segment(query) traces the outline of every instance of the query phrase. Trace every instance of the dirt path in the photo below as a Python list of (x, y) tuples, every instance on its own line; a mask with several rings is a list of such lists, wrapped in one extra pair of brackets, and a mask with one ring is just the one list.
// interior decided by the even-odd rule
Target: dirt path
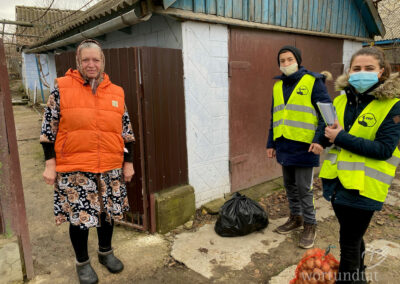
[[(216, 217), (202, 214), (198, 212), (195, 222), (195, 228), (189, 231), (181, 228), (167, 235), (151, 235), (122, 227), (116, 227), (113, 243), (117, 255), (124, 261), (126, 269), (120, 275), (111, 275), (96, 261), (96, 230), (91, 230), (89, 242), (89, 251), (93, 259), (92, 263), (100, 278), (100, 283), (231, 283), (268, 283), (270, 279), (288, 267), (297, 263), (305, 251), (297, 247), (299, 232), (289, 235), (286, 240), (277, 247), (272, 249), (267, 253), (255, 253), (251, 256), (251, 260), (242, 270), (235, 270), (231, 267), (220, 265), (213, 272), (213, 276), (209, 279), (197, 273), (171, 258), (171, 247), (177, 234), (184, 232), (195, 231), (206, 224), (212, 224)], [(74, 264), (74, 256), (68, 235), (68, 225), (56, 226), (53, 220), (53, 194), (52, 187), (44, 184), (41, 177), (44, 164), (44, 160), (42, 150), (38, 140), (40, 130), (41, 118), (37, 112), (28, 106), (15, 106), (14, 111), (26, 204), (34, 261), (34, 265), (36, 276), (30, 283), (77, 283)], [(385, 205), (385, 210), (376, 214), (366, 235), (366, 241), (370, 242), (377, 239), (384, 239), (400, 244), (400, 213), (399, 206)], [(335, 217), (330, 217), (319, 223), (316, 246), (324, 248), (331, 244), (338, 246), (338, 225)], [(266, 204), (271, 219), (281, 218), (287, 214), (287, 202), (283, 193), (278, 191), (271, 196), (262, 198), (262, 202)], [(388, 257), (384, 262), (375, 268), (380, 274), (378, 283), (397, 283), (392, 279), (399, 279), (400, 259)], [(400, 187), (398, 179), (392, 189), (398, 192)], [(319, 184), (315, 183), (317, 194), (321, 195)], [(339, 248), (332, 250), (335, 256), (339, 257)]]
[[(69, 240), (67, 223), (58, 227), (54, 224), (53, 212), (53, 189), (42, 181), (42, 174), (44, 163), (43, 151), (38, 139), (40, 131), (41, 118), (38, 113), (31, 108), (24, 106), (15, 106), (14, 109), (20, 158), (29, 228), (33, 253), (36, 278), (31, 283), (77, 283), (74, 265), (74, 254)], [(93, 258), (92, 262), (103, 283), (124, 283), (119, 281), (144, 277), (152, 275), (154, 270), (164, 265), (164, 260), (168, 255), (168, 242), (158, 235), (154, 236), (121, 227), (116, 227), (113, 244), (117, 253), (126, 263), (135, 262), (135, 256), (141, 260), (133, 265), (127, 265), (125, 270), (119, 277), (111, 275), (102, 267), (98, 263), (96, 259), (96, 230), (91, 230), (89, 238), (89, 248), (90, 254)]]

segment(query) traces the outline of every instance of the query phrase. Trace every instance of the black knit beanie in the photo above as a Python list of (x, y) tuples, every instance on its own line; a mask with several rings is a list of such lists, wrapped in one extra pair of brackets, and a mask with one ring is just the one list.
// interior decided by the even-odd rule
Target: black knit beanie
[(293, 46), (287, 45), (288, 46), (283, 46), (278, 53), (277, 60), (278, 58), (278, 66), (280, 66), (279, 56), (280, 54), (288, 51), (292, 52), (296, 59), (298, 65), (300, 66), (302, 61), (301, 52), (299, 49)]

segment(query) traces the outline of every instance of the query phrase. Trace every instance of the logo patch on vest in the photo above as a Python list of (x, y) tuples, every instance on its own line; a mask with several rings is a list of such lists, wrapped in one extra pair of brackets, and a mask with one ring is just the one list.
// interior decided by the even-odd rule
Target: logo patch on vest
[(366, 113), (358, 118), (358, 123), (363, 126), (366, 127), (373, 127), (376, 123), (377, 121), (374, 115), (375, 114), (370, 113)]
[(118, 101), (112, 100), (112, 106), (114, 107), (118, 107)]
[(309, 91), (307, 87), (303, 85), (301, 86), (298, 88), (297, 87), (296, 93), (300, 95), (307, 95)]

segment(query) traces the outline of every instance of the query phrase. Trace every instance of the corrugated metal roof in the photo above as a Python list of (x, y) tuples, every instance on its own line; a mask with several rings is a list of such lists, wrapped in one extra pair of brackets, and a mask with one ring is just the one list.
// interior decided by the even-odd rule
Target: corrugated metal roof
[(49, 36), (35, 43), (34, 46), (37, 46), (50, 41), (64, 34), (73, 29), (95, 20), (100, 19), (107, 16), (120, 11), (127, 8), (131, 6), (140, 0), (103, 0), (94, 5), (80, 14), (72, 17), (68, 20), (68, 24), (62, 26), (57, 29)]
[(384, 37), (378, 36), (374, 37), (376, 41), (381, 40), (385, 40), (396, 39), (400, 38), (400, 0), (387, 0), (385, 1), (379, 2), (378, 6), (378, 10), (381, 17), (386, 30), (386, 34)]
[(37, 36), (37, 38), (29, 38), (17, 36), (17, 44), (22, 45), (27, 45), (32, 44), (38, 41), (46, 34), (52, 33), (55, 29), (64, 25), (70, 20), (70, 16), (73, 15), (80, 16), (82, 12), (74, 10), (49, 9), (41, 7), (17, 6), (15, 7), (16, 17), (16, 21), (22, 21), (34, 23), (34, 27), (25, 27), (17, 26), (16, 33), (19, 34), (24, 34), (33, 36)]

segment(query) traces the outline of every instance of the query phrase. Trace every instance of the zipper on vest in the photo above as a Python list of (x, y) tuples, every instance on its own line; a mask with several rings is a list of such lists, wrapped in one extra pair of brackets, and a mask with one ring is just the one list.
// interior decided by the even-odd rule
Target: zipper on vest
[(95, 94), (94, 93), (95, 99), (95, 110), (96, 114), (95, 121), (96, 130), (97, 140), (97, 153), (98, 165), (97, 172), (100, 172), (100, 138), (98, 126), (98, 119), (99, 113), (98, 106), (98, 98), (99, 100), (98, 93), (98, 89), (97, 87)]

